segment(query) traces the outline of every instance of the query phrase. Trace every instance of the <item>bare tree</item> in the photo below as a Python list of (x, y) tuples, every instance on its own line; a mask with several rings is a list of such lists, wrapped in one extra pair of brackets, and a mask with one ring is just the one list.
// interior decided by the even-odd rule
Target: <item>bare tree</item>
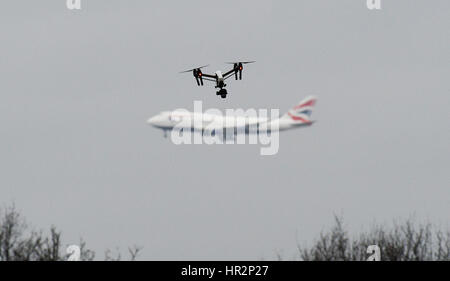
[[(48, 236), (41, 231), (32, 230), (13, 205), (0, 211), (0, 261), (63, 261), (67, 260), (68, 256), (65, 252), (65, 248), (62, 243), (61, 234), (53, 225)], [(80, 260), (85, 261), (89, 261), (95, 259), (95, 252), (87, 248), (84, 241), (81, 238), (79, 244), (80, 250)], [(129, 248), (130, 260), (135, 260), (140, 252), (141, 248), (134, 246), (133, 248)], [(109, 258), (105, 255), (105, 260), (120, 260), (120, 253), (115, 259)]]
[(352, 239), (344, 228), (342, 218), (335, 216), (335, 224), (327, 233), (321, 233), (319, 239), (315, 241), (311, 247), (303, 247), (298, 244), (299, 256), (301, 260), (317, 261), (348, 261), (346, 260), (361, 261), (366, 260), (368, 255), (366, 252), (369, 245), (379, 245), (381, 253), (381, 260), (392, 261), (415, 261), (450, 260), (450, 231), (444, 232), (438, 229), (436, 231), (430, 223), (423, 224), (417, 223), (416, 225), (412, 219), (406, 220), (396, 224), (391, 228), (381, 225), (374, 225), (370, 231), (361, 233), (358, 237)]

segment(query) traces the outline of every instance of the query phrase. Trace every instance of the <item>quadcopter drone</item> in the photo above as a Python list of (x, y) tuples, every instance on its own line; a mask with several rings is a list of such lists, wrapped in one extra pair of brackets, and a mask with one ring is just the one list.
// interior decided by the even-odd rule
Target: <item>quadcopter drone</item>
[(239, 74), (239, 80), (242, 80), (243, 65), (255, 62), (256, 61), (246, 61), (242, 62), (227, 62), (227, 64), (233, 64), (233, 68), (227, 72), (223, 73), (219, 70), (214, 73), (214, 75), (210, 74), (203, 73), (201, 69), (208, 66), (208, 65), (203, 66), (195, 68), (180, 72), (181, 73), (192, 72), (196, 80), (198, 86), (204, 86), (203, 80), (215, 82), (216, 86), (214, 88), (219, 89), (216, 93), (216, 95), (220, 95), (222, 98), (226, 98), (227, 94), (227, 90), (225, 88), (227, 84), (225, 84), (225, 80), (230, 77), (234, 75), (236, 80), (238, 80), (238, 72)]

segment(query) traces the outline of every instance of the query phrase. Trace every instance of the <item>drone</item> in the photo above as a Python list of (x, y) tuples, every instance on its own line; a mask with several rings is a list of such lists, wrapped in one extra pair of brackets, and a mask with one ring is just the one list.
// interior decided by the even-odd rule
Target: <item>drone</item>
[(215, 88), (220, 90), (216, 91), (216, 95), (220, 95), (224, 99), (228, 94), (225, 88), (227, 84), (225, 84), (225, 80), (234, 75), (236, 80), (242, 80), (243, 65), (253, 63), (256, 61), (244, 61), (242, 62), (227, 62), (227, 64), (233, 64), (233, 68), (227, 72), (223, 73), (219, 70), (213, 74), (209, 74), (203, 73), (201, 69), (210, 65), (206, 65), (180, 72), (183, 73), (192, 72), (196, 80), (198, 86), (203, 86), (204, 84), (203, 80), (215, 82)]

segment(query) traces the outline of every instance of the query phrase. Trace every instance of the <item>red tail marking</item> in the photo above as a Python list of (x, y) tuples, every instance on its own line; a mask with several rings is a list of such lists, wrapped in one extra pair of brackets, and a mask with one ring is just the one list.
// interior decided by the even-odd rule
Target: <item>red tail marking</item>
[(312, 122), (301, 117), (295, 116), (288, 112), (288, 114), (291, 118), (292, 119), (296, 121), (300, 121), (305, 123), (309, 123)]
[(314, 106), (315, 104), (315, 100), (313, 100), (315, 99), (311, 100), (305, 103), (295, 106), (294, 109), (298, 109), (308, 106)]

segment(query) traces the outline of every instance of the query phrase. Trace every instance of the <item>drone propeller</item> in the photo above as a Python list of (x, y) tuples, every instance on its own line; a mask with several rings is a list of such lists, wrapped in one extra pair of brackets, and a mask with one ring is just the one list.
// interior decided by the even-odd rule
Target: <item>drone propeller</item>
[(244, 61), (242, 62), (225, 62), (228, 64), (237, 64), (241, 63), (244, 64), (248, 64), (256, 62), (257, 61)]
[(194, 77), (195, 77), (196, 81), (198, 86), (203, 86), (203, 75), (201, 69), (202, 68), (209, 66), (210, 65), (206, 65), (202, 66), (194, 68), (187, 70), (179, 72), (182, 73), (192, 72)]
[(208, 66), (210, 65), (206, 65), (198, 67), (183, 71), (179, 72), (180, 73), (184, 73), (191, 72), (195, 70), (203, 68)]
[(243, 66), (245, 64), (253, 63), (256, 61), (244, 61), (242, 62), (225, 62), (228, 64), (233, 64), (233, 68), (234, 72), (235, 80), (238, 80), (238, 72), (239, 74), (239, 80), (242, 80), (242, 76)]

